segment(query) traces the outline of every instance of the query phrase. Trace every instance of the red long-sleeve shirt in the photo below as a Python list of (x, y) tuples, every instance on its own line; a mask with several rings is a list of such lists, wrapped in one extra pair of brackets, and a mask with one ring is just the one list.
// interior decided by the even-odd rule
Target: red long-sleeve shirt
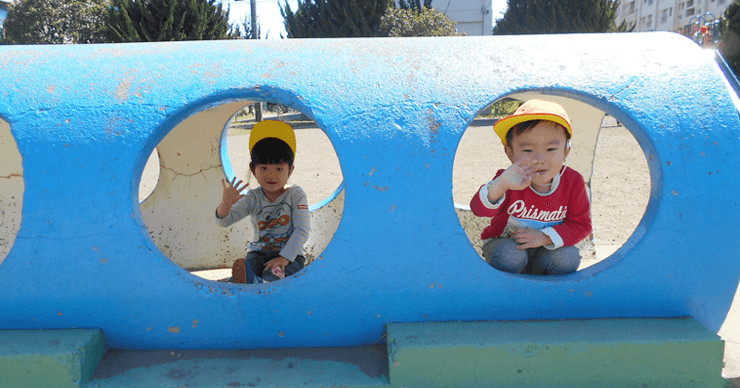
[[(541, 194), (528, 187), (523, 190), (508, 190), (497, 203), (492, 203), (487, 199), (488, 193), (487, 184), (482, 186), (472, 199), (470, 205), (472, 211), (476, 216), (492, 217), (491, 224), (484, 229), (481, 235), (481, 240), (496, 237), (512, 237), (513, 231), (518, 228), (530, 228), (540, 230), (551, 238), (553, 245), (545, 247), (551, 249), (574, 245), (588, 236), (592, 231), (589, 202), (584, 179), (578, 172), (566, 166), (553, 181), (550, 193)], [(503, 169), (498, 171), (494, 179), (504, 173)]]

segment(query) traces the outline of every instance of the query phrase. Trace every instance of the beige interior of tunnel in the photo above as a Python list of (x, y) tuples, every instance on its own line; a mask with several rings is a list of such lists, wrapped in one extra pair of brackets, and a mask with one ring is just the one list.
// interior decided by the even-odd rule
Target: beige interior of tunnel
[[(190, 270), (229, 268), (234, 260), (244, 256), (246, 243), (252, 232), (250, 222), (239, 222), (227, 228), (220, 227), (215, 220), (214, 213), (222, 195), (222, 179), (226, 178), (221, 156), (222, 137), (229, 128), (234, 116), (253, 101), (238, 101), (215, 106), (192, 115), (174, 127), (156, 147), (159, 175), (153, 190), (140, 204), (141, 213), (149, 235), (160, 250), (174, 262), (184, 268)], [(339, 224), (343, 210), (344, 192), (340, 191), (320, 205), (311, 207), (311, 231), (309, 239), (305, 245), (305, 255), (309, 261), (318, 256), (330, 242)], [(310, 158), (311, 149), (301, 142), (302, 130), (296, 129), (299, 147), (296, 158)], [(324, 132), (314, 127), (311, 132), (320, 132), (326, 142), (325, 147), (332, 147)], [(237, 136), (239, 143), (246, 143), (248, 136)], [(336, 166), (340, 176), (337, 182), (341, 183), (341, 170), (336, 160)], [(325, 153), (330, 151), (336, 159), (336, 153), (332, 150), (321, 149)], [(243, 171), (235, 171), (239, 178), (243, 177)]]
[(0, 264), (4, 261), (14, 244), (21, 223), (24, 188), (22, 158), (9, 125), (6, 121), (0, 119)]
[[(578, 245), (583, 258), (580, 270), (589, 267), (607, 258), (627, 241), (641, 221), (648, 203), (650, 191), (650, 177), (646, 159), (643, 151), (630, 131), (600, 109), (581, 101), (564, 97), (529, 92), (506, 96), (521, 101), (537, 98), (558, 102), (567, 110), (573, 125), (572, 149), (567, 164), (582, 174), (589, 187), (592, 204), (593, 235)], [(460, 222), (474, 248), (481, 254), (480, 233), (491, 220), (473, 215), (468, 206), (470, 199), (480, 186), (490, 180), (498, 169), (507, 167), (510, 163), (504, 154), (503, 147), (492, 129), (492, 120), (487, 120), (485, 126), (476, 126), (476, 119), (466, 131), (457, 150), (453, 174), (453, 197)]]

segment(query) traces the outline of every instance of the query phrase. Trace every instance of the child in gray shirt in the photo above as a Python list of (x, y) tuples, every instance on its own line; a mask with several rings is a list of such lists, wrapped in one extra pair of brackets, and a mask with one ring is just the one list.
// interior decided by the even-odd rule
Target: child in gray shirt
[(249, 184), (235, 178), (228, 182), (223, 179), (223, 198), (215, 213), (220, 226), (228, 226), (248, 216), (252, 221), (255, 234), (249, 244), (246, 257), (235, 261), (232, 267), (232, 281), (238, 283), (251, 283), (278, 280), (295, 273), (304, 267), (303, 246), (308, 238), (310, 227), (306, 193), (299, 186), (287, 186), (287, 182), (294, 168), (293, 164), (296, 144), (294, 130), (287, 124), (279, 121), (265, 120), (255, 125), (251, 131), (249, 144), (251, 156), (250, 170), (257, 180), (259, 187), (247, 190), (243, 195)]

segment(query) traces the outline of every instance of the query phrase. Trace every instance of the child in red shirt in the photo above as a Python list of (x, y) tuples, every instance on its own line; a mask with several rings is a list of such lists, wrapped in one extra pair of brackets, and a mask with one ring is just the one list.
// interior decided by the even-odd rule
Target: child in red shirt
[(501, 139), (506, 153), (512, 165), (497, 172), (493, 180), (482, 186), (470, 202), (471, 209), (476, 216), (492, 217), (491, 222), (482, 233), (484, 258), (492, 266), (500, 270), (513, 273), (540, 274), (563, 274), (576, 271), (582, 257), (574, 245), (591, 234), (590, 205), (583, 177), (576, 171), (564, 165), (571, 148), (570, 141), (572, 134), (570, 119), (562, 106), (553, 102), (533, 99), (524, 103), (511, 115), (496, 122), (493, 129)]

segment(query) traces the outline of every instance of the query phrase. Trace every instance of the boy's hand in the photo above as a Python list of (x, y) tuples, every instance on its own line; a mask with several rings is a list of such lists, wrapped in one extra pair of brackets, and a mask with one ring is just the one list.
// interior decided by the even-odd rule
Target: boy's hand
[(533, 167), (538, 163), (532, 159), (523, 159), (508, 167), (499, 177), (502, 181), (502, 183), (507, 190), (522, 190), (530, 185), (534, 175), (534, 171)]
[(536, 162), (531, 159), (523, 159), (509, 166), (501, 175), (494, 179), (488, 187), (488, 199), (491, 203), (495, 203), (509, 190), (522, 190), (530, 185), (533, 177), (533, 173)]
[(229, 214), (231, 207), (237, 202), (246, 195), (240, 194), (248, 187), (248, 183), (244, 184), (240, 179), (237, 183), (236, 178), (234, 178), (227, 184), (226, 180), (222, 179), (223, 190), (222, 201), (217, 210), (219, 217), (224, 217)]
[(269, 261), (265, 264), (264, 269), (266, 271), (270, 270), (274, 274), (280, 278), (284, 278), (284, 269), (290, 262), (289, 260), (281, 256), (279, 256)]
[(550, 237), (538, 230), (527, 228), (520, 228), (515, 231), (514, 240), (521, 245), (516, 248), (521, 249), (535, 248), (547, 245), (552, 245), (553, 243)]

